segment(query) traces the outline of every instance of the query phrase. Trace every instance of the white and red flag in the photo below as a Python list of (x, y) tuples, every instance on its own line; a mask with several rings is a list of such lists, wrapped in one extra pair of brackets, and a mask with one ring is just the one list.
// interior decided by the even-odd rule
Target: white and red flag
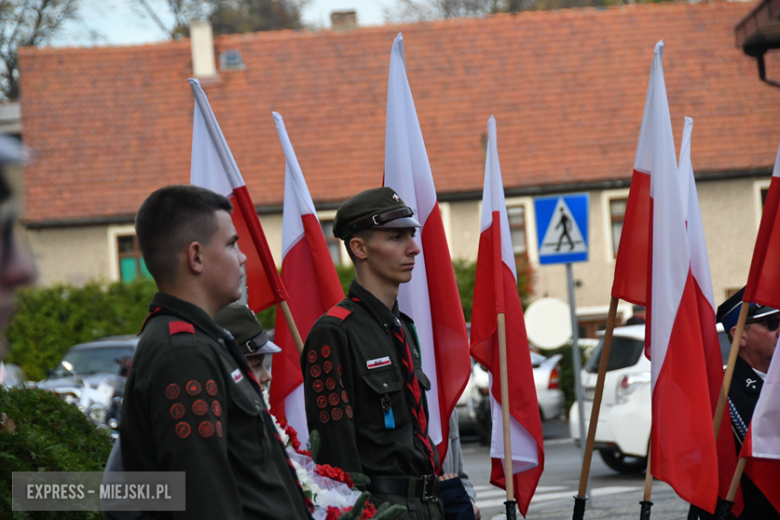
[[(767, 498), (774, 508), (780, 512), (780, 356), (774, 355), (772, 359), (765, 379), (741, 450), (740, 457), (749, 457), (744, 472)], [(774, 352), (780, 345), (779, 341)]]
[(488, 124), (488, 143), (483, 194), (480, 235), (473, 304), (471, 336), (472, 356), (489, 370), (490, 376), (490, 397), (492, 421), (491, 456), (492, 463), (491, 484), (506, 488), (504, 457), (502, 405), (501, 392), (497, 314), (504, 313), (506, 317), (506, 340), (511, 442), (514, 495), (521, 513), (525, 516), (544, 467), (543, 436), (523, 311), (517, 288), (516, 267), (507, 214), (496, 140), (496, 121), (491, 115)]
[[(705, 237), (691, 159), (691, 139), (693, 120), (686, 116), (684, 126), (678, 171), (681, 188), (683, 211), (686, 223), (691, 265), (702, 339), (704, 350), (710, 401), (713, 418), (716, 410), (724, 376), (723, 364), (716, 324), (716, 311)], [(719, 476), (719, 496), (726, 498), (737, 462), (736, 449), (729, 419), (721, 422), (717, 440)], [(735, 498), (732, 510), (737, 516), (741, 513), (743, 505), (740, 490)]]
[[(312, 200), (281, 115), (274, 112), (273, 117), (286, 160), (282, 239), (282, 261), (281, 278), (290, 293), (287, 302), (299, 333), (304, 341), (315, 321), (345, 297), (336, 271)], [(281, 420), (286, 420), (298, 433), (299, 439), (304, 445), (308, 438), (300, 355), (283, 315), (277, 312), (274, 341), (283, 351), (274, 356), (274, 378), (270, 393), (271, 413)]]
[(191, 184), (207, 188), (230, 199), (233, 205), (232, 220), (239, 237), (241, 250), (247, 257), (245, 268), (248, 299), (248, 305), (252, 311), (256, 313), (288, 298), (286, 289), (281, 281), (265, 238), (258, 216), (243, 179), (199, 81), (195, 79), (189, 79), (195, 99), (191, 169)]
[(401, 285), (398, 299), (400, 309), (414, 320), (422, 353), (423, 370), (431, 381), (431, 389), (427, 395), (429, 415), (429, 437), (437, 445), (440, 461), (444, 459), (448, 445), (449, 419), (470, 375), (469, 344), (465, 321), (427, 154), (406, 72), (402, 35), (399, 33), (394, 42), (391, 53), (388, 88), (384, 185), (393, 188), (406, 204), (415, 211), (417, 220), (423, 225), (416, 237), (420, 250), (411, 282)]
[(714, 512), (718, 494), (718, 466), (716, 445), (712, 425), (712, 416), (703, 339), (697, 301), (696, 284), (692, 270), (684, 210), (662, 64), (663, 42), (656, 45), (634, 168), (650, 175), (651, 242), (649, 283), (650, 317), (646, 326), (646, 334), (650, 339), (652, 418), (650, 469), (653, 476), (670, 484), (681, 498), (705, 511)]
[(775, 308), (780, 308), (780, 148), (778, 150), (772, 177), (765, 203), (746, 288), (743, 297), (743, 301), (761, 304)]

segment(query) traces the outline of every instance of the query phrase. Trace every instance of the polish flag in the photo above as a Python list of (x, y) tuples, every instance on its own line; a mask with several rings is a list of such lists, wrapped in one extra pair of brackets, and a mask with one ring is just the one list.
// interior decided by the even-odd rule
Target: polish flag
[(651, 313), (647, 326), (651, 339), (651, 381), (652, 399), (651, 474), (667, 483), (686, 501), (709, 512), (714, 512), (718, 494), (718, 466), (716, 445), (712, 425), (712, 407), (709, 396), (705, 352), (697, 302), (696, 281), (693, 274), (679, 177), (662, 65), (663, 41), (656, 45), (634, 170), (650, 174), (651, 244), (651, 270), (649, 282)]
[[(681, 188), (683, 210), (687, 227), (688, 244), (691, 258), (691, 267), (704, 349), (710, 400), (713, 418), (717, 406), (724, 375), (722, 358), (716, 324), (716, 311), (704, 232), (691, 158), (691, 139), (693, 120), (686, 116), (684, 126), (678, 171)], [(721, 423), (717, 439), (719, 478), (719, 496), (726, 498), (737, 462), (736, 449), (730, 423), (728, 417)], [(733, 512), (738, 516), (741, 512), (743, 507), (741, 488), (734, 500)]]
[[(774, 355), (772, 359), (742, 447), (740, 457), (749, 457), (744, 472), (767, 498), (774, 508), (780, 513), (780, 356)], [(780, 345), (779, 341), (776, 351)]]
[(765, 203), (746, 288), (744, 294), (744, 301), (756, 303), (775, 308), (780, 308), (780, 148), (778, 151), (767, 197)]
[[(282, 239), (282, 268), (281, 277), (290, 294), (287, 301), (301, 337), (304, 341), (315, 321), (345, 297), (302, 172), (286, 130), (282, 116), (274, 111), (273, 117), (286, 159)], [(299, 440), (305, 445), (308, 439), (308, 430), (306, 417), (300, 355), (282, 313), (277, 313), (276, 318), (274, 342), (283, 350), (273, 357), (274, 377), (269, 396), (271, 411), (277, 418), (286, 420), (298, 433)]]
[(504, 460), (503, 425), (497, 320), (497, 313), (504, 313), (506, 317), (507, 365), (509, 391), (510, 427), (514, 492), (521, 513), (526, 516), (528, 507), (544, 468), (543, 436), (529, 347), (521, 302), (518, 294), (516, 267), (507, 214), (496, 140), (496, 122), (492, 115), (488, 122), (488, 145), (482, 203), (481, 228), (474, 293), (471, 336), (473, 357), (488, 369), (490, 376), (490, 398), (492, 421), (492, 432), (490, 456), (492, 461), (491, 484), (506, 489)]
[(239, 237), (241, 250), (247, 257), (245, 268), (248, 299), (248, 305), (252, 311), (256, 313), (272, 305), (288, 299), (287, 291), (280, 279), (253, 203), (240, 172), (207, 99), (197, 79), (189, 79), (196, 101), (194, 110), (191, 170), (191, 184), (209, 189), (230, 199), (233, 205), (232, 220)]
[(393, 44), (391, 55), (388, 88), (384, 185), (393, 188), (406, 204), (415, 211), (416, 218), (422, 225), (416, 238), (420, 251), (411, 282), (401, 285), (398, 298), (400, 309), (414, 320), (422, 353), (423, 372), (431, 379), (431, 389), (427, 395), (429, 415), (429, 437), (437, 445), (440, 461), (444, 461), (448, 443), (449, 419), (470, 375), (469, 347), (467, 330), (429, 163), (406, 72), (402, 34), (398, 34)]

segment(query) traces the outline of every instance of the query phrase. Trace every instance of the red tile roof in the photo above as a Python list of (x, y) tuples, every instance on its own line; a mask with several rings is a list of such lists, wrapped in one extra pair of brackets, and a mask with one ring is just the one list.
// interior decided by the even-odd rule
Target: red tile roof
[[(780, 138), (780, 91), (759, 81), (755, 61), (734, 45), (734, 25), (756, 4), (739, 3), (638, 5), (603, 9), (574, 9), (359, 29), (348, 32), (277, 32), (215, 37), (216, 55), (226, 49), (240, 49), (247, 69), (221, 72), (219, 82), (204, 88), (257, 206), (282, 204), (284, 160), (270, 111), (282, 113), (315, 203), (336, 202), (382, 182), (387, 76), (392, 40), (399, 30), (404, 33), (408, 73), (438, 190), (443, 194), (481, 191), (484, 166), (483, 138), (489, 114), (496, 114), (503, 176), (507, 188), (624, 179), (631, 173), (655, 41), (665, 39), (664, 67), (678, 147), (684, 116), (694, 117), (693, 162), (696, 172), (765, 169), (772, 165)], [(33, 223), (132, 216), (143, 199), (158, 186), (189, 181), (193, 99), (187, 79), (192, 73), (189, 40), (154, 45), (80, 49), (43, 48), (21, 50), (23, 137), (37, 156), (25, 172), (26, 221)], [(767, 69), (780, 72), (780, 58), (769, 59)]]

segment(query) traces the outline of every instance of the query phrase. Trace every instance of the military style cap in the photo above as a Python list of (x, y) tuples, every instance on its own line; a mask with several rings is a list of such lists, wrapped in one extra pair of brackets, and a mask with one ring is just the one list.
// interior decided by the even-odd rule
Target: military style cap
[[(743, 301), (743, 296), (745, 289), (744, 287), (733, 295), (717, 308), (717, 321), (722, 323), (725, 331), (730, 331), (732, 327), (736, 326)], [(746, 323), (760, 321), (769, 316), (780, 312), (779, 310), (766, 306), (760, 304), (750, 303)]]
[(214, 318), (217, 323), (229, 331), (241, 348), (245, 356), (250, 357), (265, 354), (273, 354), (281, 352), (281, 348), (269, 340), (268, 336), (254, 314), (246, 305), (239, 303), (233, 303), (218, 311)]
[(356, 232), (367, 228), (406, 228), (421, 227), (420, 223), (413, 217), (414, 211), (405, 204), (392, 188), (382, 187), (364, 191), (353, 197), (343, 204), (338, 210), (335, 217), (333, 227), (333, 233), (336, 238), (345, 240)]

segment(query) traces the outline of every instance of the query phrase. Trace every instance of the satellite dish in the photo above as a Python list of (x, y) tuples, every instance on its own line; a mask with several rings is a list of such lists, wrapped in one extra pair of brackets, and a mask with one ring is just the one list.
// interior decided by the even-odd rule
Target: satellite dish
[(525, 313), (525, 320), (528, 339), (535, 346), (540, 349), (556, 349), (564, 345), (572, 339), (572, 325), (569, 305), (557, 298), (542, 298), (530, 304)]

